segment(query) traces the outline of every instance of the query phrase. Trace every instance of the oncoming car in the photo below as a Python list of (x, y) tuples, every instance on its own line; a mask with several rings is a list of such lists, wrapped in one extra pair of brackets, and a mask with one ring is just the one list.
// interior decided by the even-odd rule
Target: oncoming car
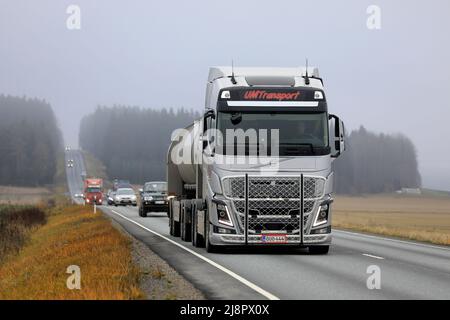
[(137, 198), (135, 193), (133, 189), (129, 188), (119, 188), (115, 193), (113, 200), (113, 204), (116, 206), (123, 205), (130, 205), (137, 206)]
[(148, 212), (168, 212), (167, 187), (167, 183), (163, 181), (154, 181), (145, 183), (143, 189), (140, 190), (140, 195), (139, 216), (146, 217)]

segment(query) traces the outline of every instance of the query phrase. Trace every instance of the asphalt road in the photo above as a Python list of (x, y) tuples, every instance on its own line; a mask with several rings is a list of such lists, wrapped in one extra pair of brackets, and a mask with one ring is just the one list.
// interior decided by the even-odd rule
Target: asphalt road
[[(202, 291), (210, 298), (215, 299), (450, 299), (450, 248), (334, 230), (333, 235), (333, 243), (329, 254), (320, 256), (309, 255), (305, 249), (292, 249), (288, 250), (275, 248), (253, 250), (245, 249), (227, 251), (219, 254), (209, 254), (203, 249), (194, 248), (191, 244), (169, 235), (168, 219), (164, 213), (155, 213), (146, 218), (140, 218), (136, 207), (124, 207), (102, 206), (103, 212), (119, 223), (130, 233), (145, 243)], [(70, 190), (77, 190), (78, 178), (81, 174), (68, 172)], [(369, 289), (367, 283), (368, 279), (379, 275), (380, 288)], [(81, 170), (85, 165), (74, 166), (73, 171)], [(378, 282), (370, 281), (372, 286)]]
[[(86, 170), (84, 160), (82, 154), (79, 150), (70, 150), (65, 152), (65, 164), (68, 186), (69, 192), (72, 199), (75, 203), (81, 204), (85, 201), (82, 199), (75, 197), (76, 194), (83, 194), (83, 182), (82, 173), (86, 173)], [(68, 161), (73, 159), (73, 168), (68, 167)]]

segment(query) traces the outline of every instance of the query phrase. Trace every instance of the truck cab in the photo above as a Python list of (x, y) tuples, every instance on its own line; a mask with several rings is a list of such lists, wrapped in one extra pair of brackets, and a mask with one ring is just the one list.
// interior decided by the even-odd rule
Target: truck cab
[(205, 245), (209, 252), (225, 246), (271, 246), (275, 245), (308, 247), (311, 253), (327, 253), (331, 242), (331, 222), (333, 195), (333, 173), (331, 164), (344, 150), (344, 125), (337, 116), (329, 113), (324, 87), (317, 68), (246, 68), (214, 67), (210, 69), (207, 85), (204, 115), (190, 126), (173, 135), (168, 157), (168, 190), (170, 198), (169, 211), (172, 235), (178, 234), (198, 245)]
[(103, 183), (102, 179), (92, 178), (86, 178), (84, 181), (84, 192), (83, 196), (86, 204), (94, 205), (94, 204), (98, 205), (102, 205), (103, 201)]

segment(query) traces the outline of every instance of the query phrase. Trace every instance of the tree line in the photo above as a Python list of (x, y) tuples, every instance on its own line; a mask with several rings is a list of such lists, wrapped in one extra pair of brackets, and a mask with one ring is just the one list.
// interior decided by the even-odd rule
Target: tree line
[(0, 95), (0, 184), (5, 185), (34, 186), (52, 184), (56, 171), (57, 155), (62, 146), (62, 137), (52, 107), (45, 100), (31, 99), (24, 97), (17, 97)]
[(334, 162), (335, 170), (335, 185), (338, 193), (353, 194), (378, 193), (389, 193), (400, 189), (404, 187), (413, 188), (417, 188), (421, 186), (421, 178), (418, 168), (418, 163), (416, 150), (411, 140), (402, 134), (377, 134), (367, 131), (362, 125), (358, 130), (352, 131), (350, 135), (346, 137), (346, 151)]
[[(95, 112), (83, 118), (80, 127), (80, 134), (79, 138), (80, 146), (94, 155), (104, 163), (110, 178), (127, 179), (135, 183), (141, 183), (151, 180), (166, 180), (166, 157), (172, 131), (186, 126), (200, 116), (197, 112), (181, 109), (177, 111), (164, 109), (156, 110), (122, 106), (108, 107), (98, 107)], [(334, 162), (336, 191), (340, 193), (353, 194), (391, 192), (404, 187), (419, 187), (421, 183), (416, 153), (413, 143), (406, 137), (400, 134), (392, 135), (371, 133), (363, 127), (350, 133), (347, 139), (347, 149), (340, 158)]]
[(109, 107), (99, 106), (95, 112), (84, 117), (80, 124), (79, 143), (81, 148), (91, 153), (105, 164), (109, 178), (127, 179), (134, 183), (141, 183), (152, 180), (166, 180), (166, 157), (172, 131), (176, 129), (185, 127), (201, 115), (196, 112), (184, 109), (173, 110), (167, 109), (156, 110), (152, 109), (143, 109), (138, 107), (120, 106)]

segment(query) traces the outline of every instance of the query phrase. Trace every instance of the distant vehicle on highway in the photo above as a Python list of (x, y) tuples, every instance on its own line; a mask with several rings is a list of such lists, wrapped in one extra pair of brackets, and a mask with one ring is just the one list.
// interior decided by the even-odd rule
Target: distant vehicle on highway
[(69, 159), (67, 163), (67, 167), (69, 168), (73, 168), (74, 164), (74, 161), (71, 159)]
[(88, 204), (94, 204), (101, 205), (103, 201), (103, 190), (102, 192), (103, 185), (103, 181), (102, 179), (94, 178), (88, 178), (84, 180), (84, 194), (85, 202)]
[(137, 206), (137, 197), (133, 189), (131, 188), (119, 188), (115, 193), (113, 200), (113, 203), (115, 206), (124, 205), (124, 206), (129, 205)]
[(132, 186), (128, 180), (123, 180), (115, 179), (113, 182), (113, 191), (116, 191), (121, 188), (127, 188), (132, 189)]
[(148, 212), (168, 212), (167, 187), (167, 183), (164, 181), (155, 181), (151, 182), (145, 182), (143, 189), (140, 189), (140, 197), (139, 212), (139, 216), (146, 217)]
[(70, 146), (66, 146), (65, 149), (65, 151), (70, 151), (71, 150)]
[(107, 204), (109, 205), (113, 205), (114, 203), (114, 199), (116, 192), (112, 190), (109, 190), (106, 197), (107, 199)]

